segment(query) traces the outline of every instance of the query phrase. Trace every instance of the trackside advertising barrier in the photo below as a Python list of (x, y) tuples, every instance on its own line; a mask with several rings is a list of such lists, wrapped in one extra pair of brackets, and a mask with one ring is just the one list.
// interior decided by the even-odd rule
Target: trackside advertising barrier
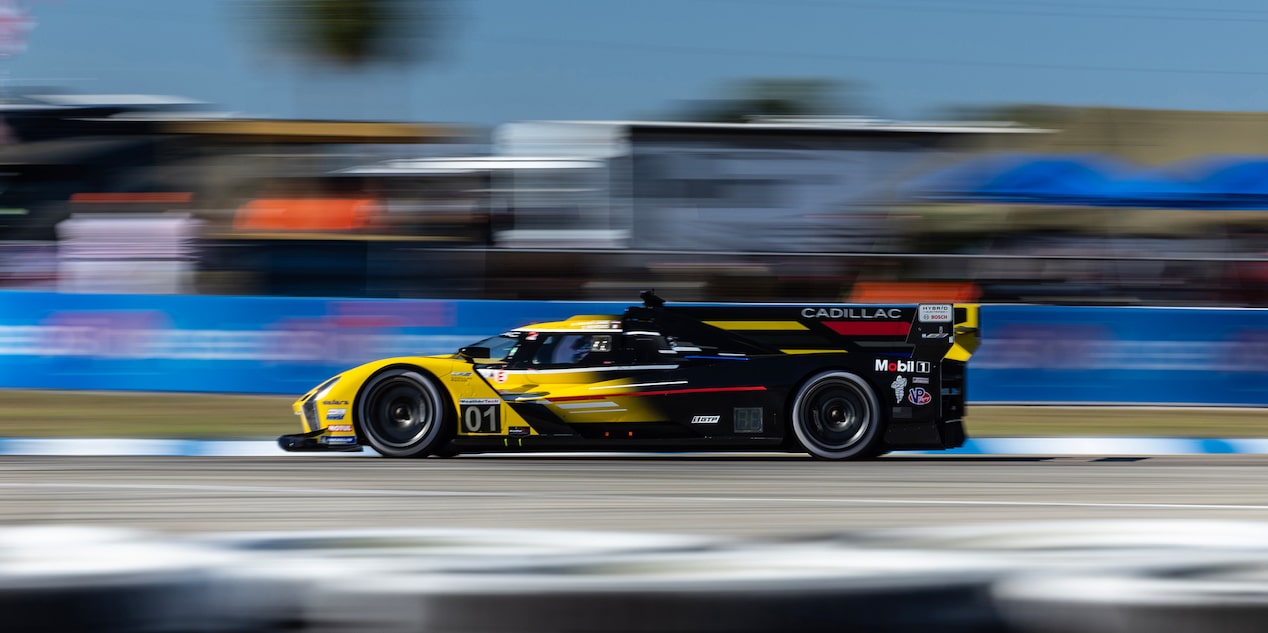
[(1024, 306), (994, 305), (981, 308), (982, 345), (969, 364), (968, 399), (974, 403), (1268, 406), (1268, 309), (1224, 309)]
[[(533, 302), (142, 295), (61, 294), (0, 291), (0, 388), (299, 394), (333, 374), (366, 361), (391, 356), (447, 353), (484, 337), (532, 322), (556, 320), (575, 314), (619, 314), (630, 302)], [(1030, 306), (988, 305), (981, 308), (982, 345), (970, 364), (967, 396), (971, 403), (1268, 406), (1268, 310)]]
[(0, 292), (0, 388), (299, 394), (333, 374), (376, 358), (447, 353), (486, 337), (527, 323), (556, 320), (572, 315), (623, 311), (628, 303), (330, 299), (318, 298), (76, 294)]

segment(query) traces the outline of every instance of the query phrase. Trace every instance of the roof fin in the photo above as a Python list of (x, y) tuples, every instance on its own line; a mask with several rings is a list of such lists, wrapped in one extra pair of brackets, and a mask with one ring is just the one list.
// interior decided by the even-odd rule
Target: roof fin
[(655, 294), (654, 289), (645, 290), (640, 293), (640, 297), (643, 301), (646, 308), (659, 308), (664, 306), (665, 300)]

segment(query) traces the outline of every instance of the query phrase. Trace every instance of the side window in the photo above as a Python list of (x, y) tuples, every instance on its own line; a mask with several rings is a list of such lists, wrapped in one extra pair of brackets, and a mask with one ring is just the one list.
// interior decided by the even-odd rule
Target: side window
[(612, 335), (606, 334), (596, 335), (588, 334), (547, 334), (533, 355), (531, 366), (590, 366), (611, 364), (613, 357)]
[(504, 361), (513, 357), (518, 350), (519, 340), (519, 334), (516, 332), (509, 332), (501, 335), (487, 338), (472, 344), (471, 347), (488, 347), (491, 355), (487, 358), (495, 361)]
[(652, 365), (672, 362), (677, 359), (677, 355), (664, 336), (649, 334), (633, 334), (629, 342), (633, 351), (633, 363), (641, 365)]
[(543, 336), (532, 358), (531, 364), (535, 366), (551, 365), (555, 364), (554, 357), (560, 347), (559, 345), (561, 336), (553, 334), (548, 334)]

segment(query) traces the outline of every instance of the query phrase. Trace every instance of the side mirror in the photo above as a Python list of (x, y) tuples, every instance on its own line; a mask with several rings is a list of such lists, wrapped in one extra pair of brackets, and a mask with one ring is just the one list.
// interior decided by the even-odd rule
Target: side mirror
[(467, 346), (459, 349), (459, 355), (468, 360), (491, 358), (492, 354), (490, 347), (476, 346)]

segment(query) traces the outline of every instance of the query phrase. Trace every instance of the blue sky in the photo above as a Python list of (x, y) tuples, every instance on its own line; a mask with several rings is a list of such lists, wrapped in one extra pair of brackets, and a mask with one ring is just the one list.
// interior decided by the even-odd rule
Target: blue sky
[(669, 112), (678, 101), (716, 96), (727, 82), (744, 77), (825, 77), (858, 83), (865, 114), (891, 118), (937, 118), (949, 107), (1009, 103), (1040, 103), (1213, 110), (1268, 110), (1268, 6), (1254, 0), (746, 0), (452, 0), (453, 13), (439, 59), (410, 68), (386, 68), (356, 75), (303, 68), (271, 51), (246, 20), (242, 0), (26, 0), (37, 22), (26, 52), (0, 63), (4, 82), (66, 86), (80, 92), (174, 94), (213, 102), (227, 110), (258, 116), (442, 121), (486, 125), (513, 120), (643, 118)]

